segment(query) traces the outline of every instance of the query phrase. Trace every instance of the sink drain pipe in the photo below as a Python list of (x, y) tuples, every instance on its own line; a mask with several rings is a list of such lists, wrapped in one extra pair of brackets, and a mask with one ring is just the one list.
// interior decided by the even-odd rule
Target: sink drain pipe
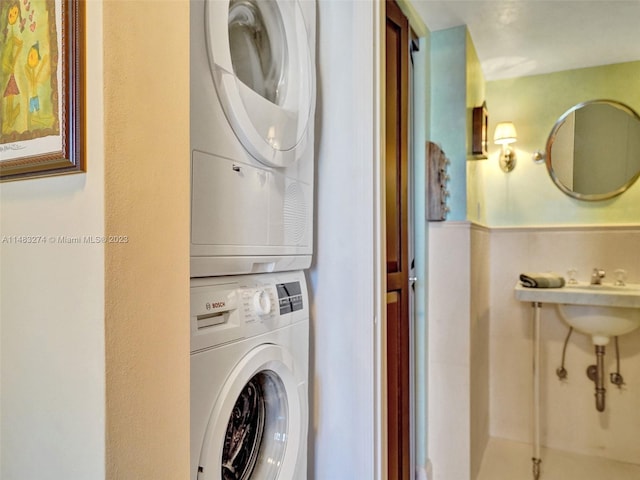
[(597, 411), (602, 412), (605, 410), (606, 393), (605, 382), (605, 369), (604, 364), (605, 346), (601, 345), (595, 345), (596, 359), (596, 365), (590, 365), (587, 370), (587, 375), (595, 384), (595, 389), (596, 407)]
[(540, 479), (540, 467), (542, 461), (540, 457), (540, 312), (542, 304), (539, 302), (533, 302), (532, 306), (534, 310), (533, 335), (533, 445), (532, 468), (533, 476), (534, 480)]

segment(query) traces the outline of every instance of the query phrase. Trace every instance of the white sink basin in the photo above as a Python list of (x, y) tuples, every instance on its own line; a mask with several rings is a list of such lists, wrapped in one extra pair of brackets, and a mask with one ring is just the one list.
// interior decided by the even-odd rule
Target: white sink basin
[(519, 284), (515, 288), (516, 298), (521, 301), (525, 301), (557, 304), (561, 318), (575, 329), (591, 336), (594, 345), (605, 345), (609, 342), (609, 338), (626, 334), (640, 327), (640, 284), (628, 284), (624, 286), (618, 286), (610, 284), (598, 285), (583, 284), (571, 285), (560, 288), (549, 289), (524, 287)]

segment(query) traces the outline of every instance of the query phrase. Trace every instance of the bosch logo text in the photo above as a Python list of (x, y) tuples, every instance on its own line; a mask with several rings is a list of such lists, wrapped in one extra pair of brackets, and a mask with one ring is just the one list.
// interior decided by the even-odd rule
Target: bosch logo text
[(221, 308), (226, 306), (226, 302), (222, 301), (218, 301), (220, 302), (213, 302), (211, 303), (207, 302), (206, 305), (206, 309), (209, 310), (217, 308)]

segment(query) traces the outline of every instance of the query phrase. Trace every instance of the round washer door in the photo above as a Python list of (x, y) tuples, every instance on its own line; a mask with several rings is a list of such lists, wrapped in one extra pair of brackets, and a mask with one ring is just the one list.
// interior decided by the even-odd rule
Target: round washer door
[(209, 420), (200, 457), (198, 480), (247, 480), (251, 478), (265, 480), (288, 479), (293, 477), (303, 430), (301, 401), (293, 371), (293, 357), (281, 346), (266, 344), (255, 348), (242, 359), (234, 369), (219, 394)]
[(298, 0), (207, 0), (205, 11), (206, 35), (210, 66), (219, 99), (229, 123), (246, 150), (260, 162), (273, 167), (287, 167), (296, 162), (307, 147), (311, 148), (309, 124), (315, 107), (315, 68), (306, 23)]

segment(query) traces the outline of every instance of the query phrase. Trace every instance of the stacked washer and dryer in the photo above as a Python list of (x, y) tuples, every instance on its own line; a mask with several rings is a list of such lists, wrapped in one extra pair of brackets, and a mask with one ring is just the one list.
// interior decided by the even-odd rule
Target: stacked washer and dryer
[(315, 0), (192, 0), (190, 25), (191, 195), (191, 315), (191, 480), (305, 480), (307, 468), (309, 301), (304, 270), (310, 266), (312, 253), (314, 149), (315, 70)]

